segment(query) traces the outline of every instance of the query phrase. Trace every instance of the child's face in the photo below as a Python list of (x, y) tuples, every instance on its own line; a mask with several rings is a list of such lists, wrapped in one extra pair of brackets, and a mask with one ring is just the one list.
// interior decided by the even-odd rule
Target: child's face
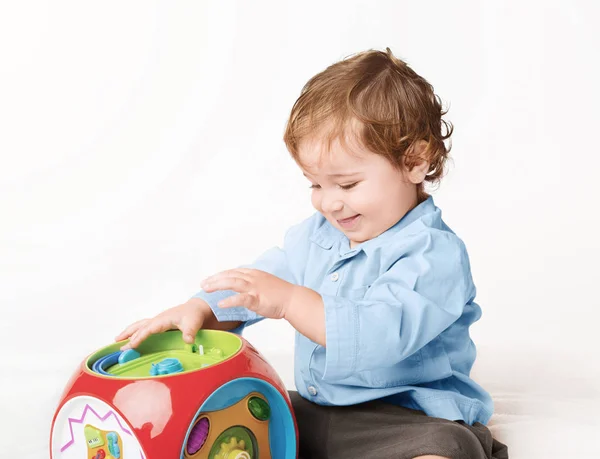
[(372, 153), (354, 141), (347, 140), (345, 146), (337, 139), (333, 142), (330, 153), (325, 152), (326, 147), (319, 138), (304, 140), (299, 147), (300, 168), (312, 184), (312, 204), (332, 225), (344, 233), (350, 241), (350, 248), (376, 237), (384, 232), (396, 223), (410, 210), (418, 204), (416, 183), (421, 183), (413, 174), (398, 170), (383, 156)]

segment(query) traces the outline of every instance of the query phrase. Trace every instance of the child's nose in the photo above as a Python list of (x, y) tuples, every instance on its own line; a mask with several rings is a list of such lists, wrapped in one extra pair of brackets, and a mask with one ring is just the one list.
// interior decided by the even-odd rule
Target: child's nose
[(327, 200), (329, 199), (323, 199), (322, 204), (323, 211), (327, 213), (334, 213), (338, 212), (343, 209), (343, 203), (341, 200), (335, 199)]

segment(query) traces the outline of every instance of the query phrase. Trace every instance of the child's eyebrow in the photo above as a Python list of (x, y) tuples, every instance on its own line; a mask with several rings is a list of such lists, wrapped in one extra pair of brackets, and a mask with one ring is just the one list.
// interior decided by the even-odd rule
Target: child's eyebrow
[[(360, 173), (358, 170), (357, 172), (353, 172), (344, 174), (330, 174), (327, 176), (332, 177), (341, 177), (352, 176)], [(307, 177), (308, 178), (307, 174), (303, 172), (303, 175)]]
[(355, 171), (357, 172), (353, 172), (344, 174), (329, 174), (330, 177), (343, 177), (356, 175), (360, 173), (359, 171)]

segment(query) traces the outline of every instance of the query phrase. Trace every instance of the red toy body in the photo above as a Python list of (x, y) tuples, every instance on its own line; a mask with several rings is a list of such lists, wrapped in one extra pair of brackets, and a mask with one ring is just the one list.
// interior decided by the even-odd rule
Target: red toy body
[[(297, 429), (288, 393), (278, 375), (257, 350), (244, 339), (228, 333), (241, 341), (239, 349), (223, 361), (198, 369), (173, 374), (143, 377), (118, 377), (94, 372), (91, 368), (94, 360), (123, 344), (113, 345), (93, 355), (81, 364), (66, 386), (53, 419), (50, 445), (51, 459), (82, 458), (81, 452), (85, 446), (89, 459), (105, 459), (226, 458), (259, 458), (266, 458), (285, 459), (297, 457)], [(260, 396), (269, 406), (271, 424), (268, 428), (269, 452), (254, 439), (254, 448), (236, 438), (230, 442), (243, 446), (208, 450), (209, 445), (194, 453), (186, 444), (191, 438), (190, 434), (200, 418), (212, 415), (237, 403), (250, 394)], [(202, 335), (226, 333), (213, 331), (200, 331), (196, 343), (202, 343)], [(228, 419), (232, 427), (238, 425), (240, 420)], [(217, 393), (210, 403), (206, 404), (208, 397)], [(179, 332), (167, 332), (174, 341), (173, 335)], [(259, 422), (268, 422), (255, 417)], [(85, 439), (82, 434), (85, 425)]]

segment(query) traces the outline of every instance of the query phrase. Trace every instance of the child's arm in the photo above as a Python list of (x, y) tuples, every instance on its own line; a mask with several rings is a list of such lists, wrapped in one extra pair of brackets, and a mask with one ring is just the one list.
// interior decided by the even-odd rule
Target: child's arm
[[(359, 372), (392, 368), (418, 352), (458, 320), (465, 312), (465, 325), (479, 318), (480, 307), (473, 304), (475, 289), (472, 281), (468, 256), (461, 240), (449, 233), (433, 230), (416, 235), (399, 250), (397, 260), (370, 285), (362, 299), (321, 294), (324, 306), (326, 345), (326, 356), (323, 380), (340, 380)], [(422, 377), (424, 381), (440, 369), (434, 366), (424, 368)], [(443, 367), (445, 362), (439, 361), (438, 366)]]
[[(202, 290), (193, 296), (207, 302), (218, 321), (239, 321), (243, 323), (238, 331), (242, 331), (244, 327), (267, 318), (282, 318), (281, 312), (283, 306), (287, 301), (293, 286), (301, 283), (303, 273), (299, 271), (303, 263), (297, 263), (293, 266), (289, 263), (288, 254), (302, 252), (308, 241), (307, 237), (318, 216), (317, 212), (310, 217), (288, 229), (285, 233), (283, 247), (273, 247), (265, 252), (251, 264), (224, 271), (211, 276), (201, 282)], [(256, 309), (256, 298), (252, 296), (256, 291), (262, 294), (261, 300), (264, 307), (260, 311)]]
[[(242, 331), (244, 327), (265, 318), (254, 311), (245, 308), (243, 304), (232, 304), (233, 308), (225, 309), (218, 306), (221, 301), (229, 301), (238, 299), (237, 291), (230, 289), (215, 289), (211, 290), (204, 288), (185, 303), (169, 309), (150, 319), (146, 319), (136, 322), (128, 327), (116, 337), (117, 342), (131, 337), (129, 342), (123, 349), (135, 347), (151, 334), (177, 328), (183, 331), (183, 340), (191, 344), (197, 331), (201, 328)], [(304, 241), (309, 226), (315, 215), (290, 228), (286, 233), (284, 239), (284, 248), (274, 247), (268, 250), (250, 265), (253, 271), (261, 272), (274, 278), (280, 283), (291, 286), (298, 282), (297, 275), (290, 266), (286, 254), (286, 250), (290, 250)], [(249, 269), (241, 266), (238, 270)]]
[(206, 302), (197, 298), (193, 298), (184, 303), (166, 310), (151, 319), (145, 319), (134, 323), (121, 332), (115, 339), (119, 341), (130, 338), (129, 342), (120, 349), (124, 350), (137, 347), (142, 342), (151, 334), (162, 332), (176, 328), (182, 331), (184, 341), (191, 343), (199, 329), (233, 330), (242, 323), (234, 321), (225, 321), (219, 322)]
[(301, 286), (295, 286), (287, 305), (284, 317), (296, 330), (314, 342), (326, 347), (325, 310), (322, 296), (317, 292), (309, 288)]
[[(219, 273), (206, 279), (202, 284), (205, 291), (217, 294), (224, 291), (235, 291), (238, 295), (230, 295), (217, 302), (217, 312), (222, 317), (241, 317), (237, 314), (251, 314), (255, 317), (279, 319), (285, 319), (302, 334), (321, 345), (325, 346), (325, 328), (324, 305), (320, 294), (308, 288), (288, 282), (272, 274), (257, 269), (239, 268)], [(236, 309), (242, 309), (230, 316), (227, 312)]]

